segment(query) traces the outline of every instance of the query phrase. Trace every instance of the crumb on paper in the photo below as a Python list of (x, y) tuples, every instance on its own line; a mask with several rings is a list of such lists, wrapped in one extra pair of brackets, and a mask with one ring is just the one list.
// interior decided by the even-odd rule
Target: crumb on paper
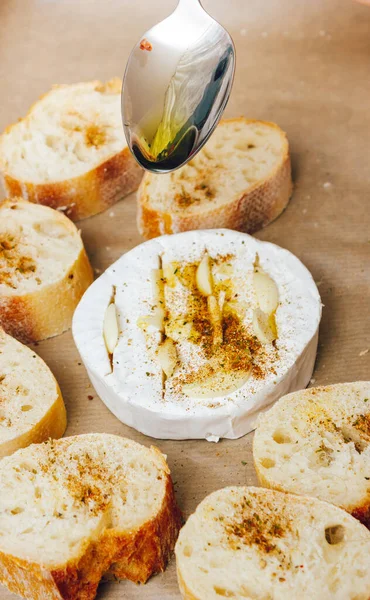
[(320, 36), (318, 37), (324, 38), (329, 41), (332, 39), (332, 35), (327, 32), (324, 30), (320, 30), (318, 35)]
[(218, 443), (220, 438), (216, 435), (210, 434), (206, 436), (206, 440), (209, 442), (211, 442)]
[(94, 268), (94, 272), (97, 274), (101, 274), (102, 272), (102, 270), (98, 268)]
[(359, 356), (362, 357), (369, 353), (369, 351), (370, 349), (368, 348), (364, 350), (359, 353)]
[(323, 184), (323, 188), (326, 189), (328, 189), (332, 187), (332, 183), (330, 182), (326, 182)]
[(114, 211), (112, 211), (109, 213), (109, 217), (114, 217), (115, 215)]
[(315, 378), (311, 378), (310, 380), (310, 384), (313, 385), (315, 384), (316, 379)]
[(89, 401), (93, 400), (94, 396), (93, 395), (89, 395), (87, 396), (88, 400), (91, 400)]
[(151, 52), (153, 48), (151, 43), (145, 38), (143, 38), (140, 43), (140, 49), (143, 50)]
[(64, 206), (56, 207), (56, 211), (57, 210), (61, 212), (67, 212), (67, 213), (71, 211), (76, 205), (76, 204), (77, 203), (73, 202), (69, 204)]

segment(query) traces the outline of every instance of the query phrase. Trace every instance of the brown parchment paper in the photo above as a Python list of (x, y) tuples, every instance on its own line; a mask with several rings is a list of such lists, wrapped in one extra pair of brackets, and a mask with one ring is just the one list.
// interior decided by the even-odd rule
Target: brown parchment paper
[[(204, 7), (229, 30), (235, 41), (237, 52), (237, 71), (233, 90), (226, 114), (276, 121), (287, 132), (291, 145), (295, 186), (294, 194), (285, 214), (256, 236), (287, 248), (296, 254), (311, 271), (319, 287), (324, 305), (317, 362), (314, 377), (316, 385), (370, 378), (370, 286), (370, 8), (342, 0), (204, 0)], [(130, 48), (147, 29), (172, 11), (176, 0), (0, 0), (0, 129), (22, 116), (33, 101), (54, 83), (67, 83), (122, 75)], [(70, 333), (38, 344), (36, 350), (48, 363), (60, 383), (68, 410), (68, 434), (103, 431), (126, 436), (148, 445), (154, 442), (168, 457), (180, 505), (187, 517), (208, 493), (223, 486), (256, 483), (251, 454), (252, 435), (233, 441), (222, 441), (218, 445), (202, 441), (171, 442), (150, 439), (123, 425), (110, 413), (96, 395), (81, 364)], [(80, 223), (85, 244), (97, 274), (141, 241), (135, 225), (135, 199), (132, 195), (107, 212)], [(102, 585), (98, 596), (107, 600), (129, 599), (166, 600), (179, 598), (173, 559), (166, 572), (153, 578), (146, 586), (136, 586), (129, 582)], [(10, 600), (13, 596), (0, 587), (0, 600)]]

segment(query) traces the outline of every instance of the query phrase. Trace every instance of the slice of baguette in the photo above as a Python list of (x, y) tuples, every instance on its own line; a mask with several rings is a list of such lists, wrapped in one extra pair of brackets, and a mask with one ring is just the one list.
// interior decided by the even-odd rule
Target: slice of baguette
[(313, 498), (303, 497), (260, 488), (234, 487), (216, 491), (202, 501), (181, 531), (176, 547), (177, 572), (182, 597), (188, 600), (223, 600), (228, 597), (237, 600), (369, 600), (370, 590), (370, 532), (355, 519), (339, 508)]
[(117, 78), (103, 84), (99, 81), (56, 86), (32, 106), (25, 118), (7, 128), (0, 138), (0, 169), (6, 191), (10, 197), (21, 196), (27, 200), (62, 210), (73, 220), (82, 219), (101, 212), (138, 188), (143, 172), (131, 154), (126, 143), (121, 120), (121, 81)]
[(186, 165), (173, 173), (165, 175), (146, 173), (138, 192), (138, 227), (141, 234), (147, 239), (161, 235), (196, 229), (227, 228), (252, 233), (265, 226), (279, 215), (287, 205), (292, 192), (291, 170), (288, 143), (285, 133), (273, 123), (238, 118), (222, 121), (204, 148)]
[(104, 573), (109, 572), (117, 578), (143, 583), (154, 573), (164, 570), (175, 543), (180, 526), (181, 516), (175, 500), (172, 481), (165, 457), (155, 447), (147, 448), (128, 439), (106, 434), (87, 434), (30, 446), (0, 461), (0, 581), (12, 591), (30, 600), (91, 600), (95, 597), (98, 585)]
[(74, 310), (84, 292), (93, 280), (93, 273), (81, 239), (80, 233), (69, 219), (58, 211), (18, 199), (9, 199), (0, 204), (0, 324), (6, 332), (25, 342), (41, 340), (61, 333), (70, 327)]
[(258, 478), (262, 485), (284, 491), (314, 496), (337, 505), (346, 510), (370, 528), (370, 382), (356, 382), (323, 387), (313, 388), (293, 393), (282, 398), (266, 413), (260, 416), (254, 438), (253, 449), (254, 460)]
[(66, 412), (59, 385), (43, 360), (30, 349), (8, 335), (0, 327), (0, 458), (11, 454), (17, 450), (33, 443), (42, 442), (50, 438), (60, 438), (64, 433), (67, 425)]

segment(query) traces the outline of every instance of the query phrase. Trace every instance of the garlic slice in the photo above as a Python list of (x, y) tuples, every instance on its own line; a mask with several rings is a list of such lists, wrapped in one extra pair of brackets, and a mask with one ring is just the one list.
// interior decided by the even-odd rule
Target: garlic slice
[(269, 315), (273, 313), (278, 308), (279, 298), (278, 289), (274, 280), (266, 273), (259, 269), (254, 271), (253, 278), (253, 282), (258, 304), (261, 310)]
[(113, 354), (113, 352), (117, 344), (119, 335), (117, 315), (116, 311), (116, 307), (114, 303), (111, 303), (107, 308), (105, 313), (103, 325), (103, 335), (106, 347), (109, 354)]
[(211, 272), (209, 255), (205, 254), (198, 267), (196, 273), (196, 283), (197, 287), (201, 294), (205, 296), (209, 296), (212, 294), (213, 288), (212, 276)]
[(259, 308), (256, 308), (253, 313), (252, 323), (254, 332), (259, 341), (264, 344), (272, 343), (277, 337), (275, 318), (273, 314), (269, 315), (264, 312)]
[(163, 371), (167, 377), (171, 377), (173, 374), (177, 365), (178, 360), (176, 346), (171, 338), (167, 338), (158, 348), (157, 354), (159, 362)]
[(176, 275), (178, 267), (179, 266), (174, 263), (168, 263), (170, 264), (163, 265), (163, 276), (168, 287), (173, 288), (175, 287), (178, 280)]
[(157, 307), (152, 314), (148, 315), (138, 318), (137, 322), (137, 326), (145, 332), (150, 326), (164, 333), (164, 309), (161, 307)]
[(179, 342), (183, 340), (188, 340), (191, 336), (193, 325), (193, 321), (186, 321), (186, 315), (181, 316), (177, 316), (166, 321), (165, 328), (165, 334), (176, 342)]
[(185, 384), (182, 385), (182, 392), (187, 396), (193, 398), (215, 398), (230, 394), (244, 385), (249, 378), (251, 371), (242, 373), (225, 373), (221, 371), (200, 382)]
[(213, 342), (214, 346), (221, 345), (223, 340), (222, 319), (222, 314), (219, 305), (215, 296), (211, 295), (207, 297), (207, 303), (208, 309), (213, 327)]
[(226, 292), (223, 290), (222, 289), (219, 293), (218, 302), (221, 313), (222, 314), (225, 302), (226, 296)]
[(163, 270), (160, 268), (156, 269), (152, 269), (151, 277), (152, 281), (152, 288), (154, 303), (157, 304), (162, 304), (164, 300), (164, 291)]

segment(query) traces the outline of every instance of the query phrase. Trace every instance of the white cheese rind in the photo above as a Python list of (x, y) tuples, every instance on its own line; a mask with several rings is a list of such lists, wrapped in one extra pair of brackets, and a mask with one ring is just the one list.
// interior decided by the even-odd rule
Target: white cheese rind
[[(306, 387), (311, 377), (316, 355), (321, 308), (320, 296), (311, 275), (299, 260), (289, 252), (273, 244), (260, 241), (246, 234), (228, 230), (206, 230), (189, 232), (157, 238), (144, 243), (124, 255), (105, 272), (85, 293), (75, 313), (73, 324), (73, 333), (76, 344), (96, 391), (111, 411), (124, 423), (151, 437), (166, 439), (195, 439), (204, 438), (214, 441), (224, 437), (233, 439), (243, 436), (254, 428), (257, 416), (284, 394)], [(275, 315), (279, 336), (277, 342), (280, 359), (275, 365), (276, 373), (268, 372), (263, 379), (249, 378), (245, 385), (227, 396), (212, 399), (212, 407), (208, 399), (193, 398), (183, 395), (179, 398), (169, 390), (163, 399), (161, 367), (154, 353), (162, 334), (154, 330), (150, 334), (154, 352), (148, 354), (146, 337), (137, 325), (137, 319), (149, 314), (153, 305), (152, 270), (158, 268), (158, 256), (162, 255), (164, 260), (196, 261), (201, 259), (206, 249), (211, 256), (231, 253), (236, 255), (235, 276), (239, 277), (248, 270), (248, 281), (252, 281), (253, 265), (257, 252), (262, 267), (278, 285), (280, 303)], [(112, 289), (116, 289), (115, 300), (120, 328), (120, 337), (113, 355), (113, 372), (106, 350), (102, 333), (104, 315), (112, 295)], [(250, 294), (249, 283), (245, 290), (246, 295)]]

